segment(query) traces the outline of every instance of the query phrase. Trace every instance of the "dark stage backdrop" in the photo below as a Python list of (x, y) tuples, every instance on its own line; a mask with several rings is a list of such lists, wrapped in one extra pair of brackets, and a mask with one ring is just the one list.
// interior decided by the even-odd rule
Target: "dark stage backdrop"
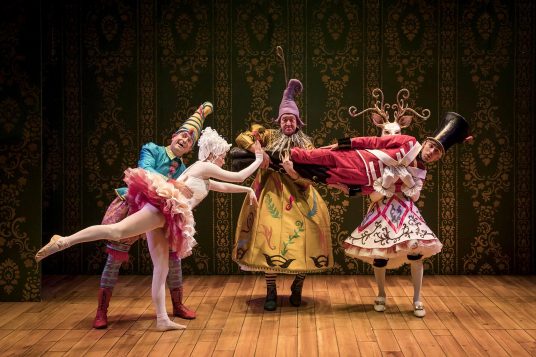
[[(286, 52), (289, 75), (301, 79), (305, 89), (298, 101), (307, 125), (305, 129), (321, 146), (338, 137), (379, 134), (367, 118), (349, 118), (348, 107), (354, 105), (361, 109), (372, 105), (371, 89), (381, 86), (388, 102), (393, 103), (399, 88), (411, 90), (410, 105), (417, 109), (429, 108), (433, 114), (426, 122), (418, 121), (404, 132), (422, 138), (431, 134), (445, 111), (458, 111), (470, 121), (476, 141), (450, 150), (441, 163), (429, 167), (427, 182), (419, 204), (425, 218), (444, 244), (443, 252), (426, 261), (426, 274), (489, 274), (534, 273), (534, 147), (533, 143), (535, 83), (534, 79), (535, 5), (527, 1), (338, 1), (272, 0), (242, 1), (171, 1), (167, 0), (95, 1), (24, 1), (18, 6), (3, 5), (0, 50), (0, 160), (2, 175), (0, 250), (0, 288), (2, 300), (38, 300), (40, 273), (32, 259), (38, 247), (54, 233), (68, 234), (88, 225), (99, 223), (114, 194), (113, 189), (122, 185), (123, 170), (136, 164), (138, 151), (145, 141), (167, 144), (171, 134), (202, 101), (213, 101), (215, 112), (204, 124), (214, 127), (230, 141), (251, 123), (269, 124), (277, 112), (284, 84), (283, 72), (274, 50), (280, 44)], [(226, 274), (239, 273), (231, 255), (235, 227), (243, 195), (211, 194), (196, 210), (198, 247), (193, 256), (182, 261), (185, 274)], [(329, 204), (335, 257), (334, 274), (369, 274), (370, 267), (344, 256), (342, 242), (360, 222), (368, 205), (362, 197), (349, 199), (325, 187), (318, 188)], [(43, 273), (100, 274), (106, 257), (102, 243), (79, 245), (45, 260)], [(135, 244), (124, 273), (149, 274), (152, 268), (145, 241)]]

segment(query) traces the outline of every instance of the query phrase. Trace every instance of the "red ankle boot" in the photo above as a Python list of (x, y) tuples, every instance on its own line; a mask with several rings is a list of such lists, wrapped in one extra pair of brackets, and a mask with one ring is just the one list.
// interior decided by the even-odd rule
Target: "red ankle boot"
[(98, 307), (95, 318), (92, 326), (96, 329), (102, 329), (107, 328), (107, 311), (112, 294), (112, 288), (99, 288), (98, 301)]
[(173, 306), (173, 315), (185, 319), (196, 319), (196, 313), (192, 310), (188, 309), (182, 302), (183, 294), (183, 290), (182, 285), (181, 287), (170, 290), (171, 297)]

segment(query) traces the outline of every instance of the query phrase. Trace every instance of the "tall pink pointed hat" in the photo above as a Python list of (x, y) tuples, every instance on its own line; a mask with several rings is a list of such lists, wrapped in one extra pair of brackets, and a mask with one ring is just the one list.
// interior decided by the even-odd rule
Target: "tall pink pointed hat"
[(300, 116), (299, 110), (294, 99), (296, 95), (298, 95), (303, 90), (303, 86), (301, 82), (297, 79), (290, 79), (288, 83), (287, 87), (284, 92), (281, 103), (279, 107), (279, 113), (276, 122), (280, 123), (281, 116), (284, 114), (292, 114), (296, 117), (297, 123), (297, 127), (300, 128), (305, 125)]

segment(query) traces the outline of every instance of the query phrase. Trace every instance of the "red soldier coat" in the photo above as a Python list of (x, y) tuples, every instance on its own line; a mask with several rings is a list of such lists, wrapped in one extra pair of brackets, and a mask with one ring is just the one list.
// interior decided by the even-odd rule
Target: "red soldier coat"
[[(424, 180), (426, 172), (424, 165), (421, 161), (414, 158), (420, 149), (420, 145), (414, 137), (406, 135), (393, 135), (381, 137), (356, 137), (351, 139), (351, 149), (345, 150), (316, 149), (312, 150), (293, 148), (291, 154), (291, 160), (297, 164), (317, 165), (327, 168), (328, 177), (326, 183), (338, 183), (353, 186), (357, 185), (362, 187), (362, 194), (374, 192), (373, 183), (383, 175), (386, 167), (385, 160), (381, 160), (378, 156), (387, 156), (407, 168), (411, 175)], [(399, 179), (396, 183), (396, 190), (400, 191), (402, 183)]]

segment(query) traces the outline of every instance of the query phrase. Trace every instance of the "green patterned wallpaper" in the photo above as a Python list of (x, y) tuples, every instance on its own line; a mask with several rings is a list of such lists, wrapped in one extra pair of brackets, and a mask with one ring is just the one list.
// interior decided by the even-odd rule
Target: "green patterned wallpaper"
[(40, 17), (39, 4), (30, 3), (17, 5), (3, 4), (0, 13), (0, 139), (0, 301), (36, 300), (40, 298), (40, 273), (33, 257), (41, 243), (41, 217), (42, 175), (41, 69), (40, 39), (34, 35), (40, 33)]
[[(0, 91), (2, 143), (0, 161), (17, 154), (16, 164), (3, 165), (2, 194), (0, 249), (0, 289), (5, 299), (35, 299), (32, 288), (39, 280), (32, 257), (43, 233), (44, 242), (54, 233), (70, 233), (88, 225), (99, 223), (116, 187), (121, 186), (123, 170), (135, 164), (140, 146), (150, 140), (164, 145), (182, 120), (206, 99), (214, 102), (215, 112), (206, 122), (230, 140), (254, 122), (269, 125), (277, 110), (284, 85), (283, 71), (274, 51), (278, 44), (285, 49), (289, 75), (301, 79), (305, 89), (298, 102), (307, 124), (306, 130), (319, 146), (341, 136), (379, 134), (367, 119), (348, 116), (348, 106), (363, 108), (371, 105), (371, 89), (381, 86), (388, 102), (393, 102), (400, 87), (411, 90), (410, 105), (417, 109), (429, 108), (433, 115), (426, 121), (417, 121), (405, 132), (421, 138), (431, 134), (444, 111), (455, 110), (470, 120), (476, 139), (472, 144), (456, 147), (437, 165), (429, 167), (427, 183), (419, 204), (425, 218), (444, 244), (443, 252), (426, 262), (427, 273), (471, 274), (534, 273), (534, 159), (533, 129), (535, 5), (527, 1), (371, 1), (305, 0), (203, 1), (169, 0), (91, 1), (69, 0), (60, 4), (42, 1), (40, 6), (13, 7), (2, 12), (3, 25), (17, 29), (3, 36)], [(187, 274), (239, 273), (230, 256), (236, 221), (243, 197), (212, 193), (196, 210), (199, 247), (182, 265)], [(367, 203), (361, 198), (348, 199), (330, 189), (319, 187), (330, 208), (336, 274), (371, 273), (370, 267), (344, 256), (341, 243), (362, 219)], [(44, 273), (100, 273), (105, 259), (103, 242), (77, 246), (47, 259), (43, 265)], [(124, 272), (150, 274), (151, 265), (145, 241), (134, 246)], [(14, 58), (21, 63), (16, 73), (9, 65)]]

